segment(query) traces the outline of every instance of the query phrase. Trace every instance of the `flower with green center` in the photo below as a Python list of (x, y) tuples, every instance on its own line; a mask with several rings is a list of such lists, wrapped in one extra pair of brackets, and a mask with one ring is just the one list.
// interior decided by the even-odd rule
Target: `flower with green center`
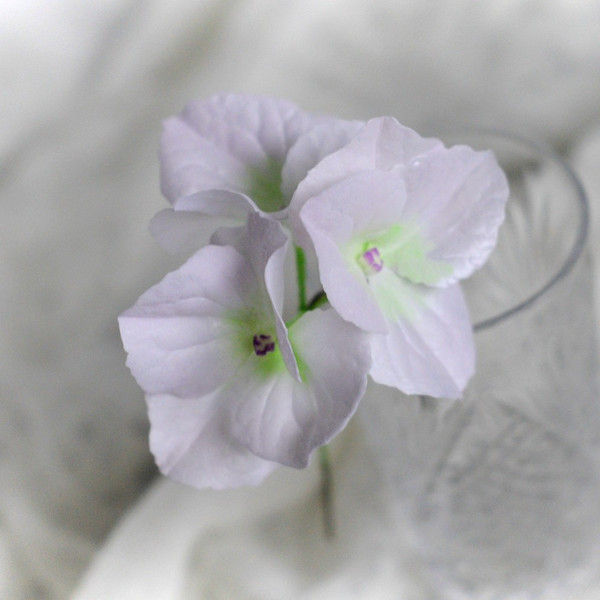
[(303, 243), (316, 252), (322, 286), (332, 307), (346, 320), (371, 333), (372, 366), (371, 375), (376, 382), (399, 388), (404, 393), (459, 398), (474, 370), (474, 346), (469, 316), (458, 281), (468, 276), (485, 261), (494, 246), (508, 196), (506, 179), (491, 153), (475, 151), (463, 146), (446, 149), (439, 141), (423, 139), (393, 119), (385, 118), (372, 120), (347, 146), (323, 159), (300, 185), (292, 203), (298, 202)]
[(326, 443), (346, 425), (365, 390), (370, 358), (367, 336), (355, 326), (342, 320), (332, 309), (310, 311), (298, 317), (287, 328), (281, 315), (284, 300), (283, 271), (289, 242), (280, 224), (252, 212), (248, 220), (246, 239), (237, 241), (241, 247), (208, 245), (193, 254), (186, 263), (140, 297), (134, 306), (120, 315), (119, 324), (130, 370), (146, 394), (151, 424), (150, 445), (161, 471), (176, 480), (196, 487), (224, 488), (257, 483), (280, 465), (305, 468), (314, 449)]
[(165, 121), (161, 142), (160, 155), (162, 192), (174, 207), (159, 212), (151, 223), (152, 233), (167, 250), (188, 252), (198, 249), (207, 241), (214, 230), (223, 225), (240, 225), (245, 223), (249, 211), (257, 211), (276, 220), (287, 218), (290, 200), (298, 184), (322, 157), (344, 146), (363, 123), (309, 114), (288, 101), (251, 95), (220, 94), (203, 101), (189, 103), (181, 114)]

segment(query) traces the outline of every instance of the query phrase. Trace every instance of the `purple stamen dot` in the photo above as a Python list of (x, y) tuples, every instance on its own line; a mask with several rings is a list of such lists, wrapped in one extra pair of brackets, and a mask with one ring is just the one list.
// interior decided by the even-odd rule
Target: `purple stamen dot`
[(364, 252), (361, 257), (365, 267), (372, 271), (376, 272), (380, 272), (384, 264), (377, 247), (372, 247)]
[(275, 349), (275, 342), (272, 336), (268, 334), (255, 334), (253, 338), (253, 343), (254, 351), (257, 356), (263, 356), (270, 352), (273, 352)]

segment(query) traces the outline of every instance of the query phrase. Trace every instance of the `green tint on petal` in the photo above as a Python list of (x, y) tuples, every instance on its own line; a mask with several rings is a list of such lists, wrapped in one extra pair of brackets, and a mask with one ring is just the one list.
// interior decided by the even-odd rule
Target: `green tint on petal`
[[(273, 376), (283, 373), (287, 373), (287, 368), (277, 342), (274, 351), (268, 353), (263, 356), (254, 355), (253, 359), (256, 365), (256, 373), (257, 377), (267, 378)], [(250, 341), (250, 346), (252, 346), (252, 338)]]
[(371, 237), (363, 244), (362, 251), (365, 252), (372, 248), (377, 248), (382, 259), (384, 266), (392, 270), (398, 275), (407, 279), (413, 283), (428, 285), (434, 285), (452, 274), (453, 268), (451, 264), (439, 261), (432, 260), (426, 255), (433, 249), (433, 245), (428, 242), (421, 236), (417, 225), (410, 223), (400, 223), (393, 226), (383, 233)]
[[(233, 349), (240, 361), (250, 357), (254, 361), (256, 377), (264, 378), (288, 371), (278, 344), (275, 328), (272, 324), (267, 324), (252, 311), (245, 312), (227, 316), (234, 339)], [(270, 336), (275, 343), (275, 349), (263, 355), (255, 354), (254, 337), (261, 334)]]
[(370, 278), (369, 284), (381, 311), (388, 320), (395, 322), (400, 318), (409, 321), (414, 321), (425, 306), (425, 288), (420, 287), (398, 277), (394, 272), (384, 268), (381, 272)]
[[(295, 335), (295, 331), (292, 325), (290, 325), (288, 331), (290, 341), (297, 363), (299, 373), (303, 384), (307, 384), (310, 380), (309, 371), (307, 364), (302, 355), (302, 352), (298, 349), (303, 345), (298, 342)], [(301, 318), (304, 315), (300, 315)]]
[(274, 159), (269, 158), (263, 169), (259, 170), (255, 168), (249, 169), (250, 180), (248, 194), (253, 201), (255, 202), (259, 209), (265, 212), (277, 212), (287, 207), (288, 202), (281, 189), (282, 178), (281, 174), (282, 168), (282, 164)]

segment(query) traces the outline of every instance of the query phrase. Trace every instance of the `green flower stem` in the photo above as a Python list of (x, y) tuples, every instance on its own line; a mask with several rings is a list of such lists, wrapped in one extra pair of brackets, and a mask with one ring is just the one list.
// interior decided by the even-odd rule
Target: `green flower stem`
[(324, 291), (320, 291), (314, 296), (308, 304), (307, 309), (309, 311), (314, 309), (318, 307), (327, 302), (327, 297)]
[(295, 249), (296, 253), (296, 259), (297, 275), (299, 299), (300, 312), (303, 313), (307, 311), (306, 292), (306, 260), (304, 252), (302, 248), (297, 245)]
[[(323, 520), (323, 528), (325, 537), (328, 539), (334, 538), (335, 533), (334, 510), (333, 505), (333, 478), (329, 454), (327, 446), (323, 446), (319, 448), (320, 469), (321, 478), (320, 487), (320, 498)], [(296, 319), (306, 312), (314, 309), (327, 302), (327, 297), (323, 290), (319, 292), (308, 302), (306, 296), (306, 258), (303, 249), (297, 245), (295, 249), (299, 300), (299, 314)]]
[(333, 500), (333, 478), (328, 448), (326, 445), (319, 448), (320, 470), (321, 474), (320, 491), (320, 497), (323, 520), (323, 526), (324, 534), (327, 539), (332, 539), (335, 535), (335, 526)]

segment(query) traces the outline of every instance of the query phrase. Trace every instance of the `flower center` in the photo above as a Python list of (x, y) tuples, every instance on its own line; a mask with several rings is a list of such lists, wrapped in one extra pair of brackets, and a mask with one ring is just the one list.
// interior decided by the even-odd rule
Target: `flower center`
[(281, 189), (282, 178), (281, 175), (282, 165), (279, 161), (269, 158), (262, 169), (254, 168), (250, 168), (248, 172), (249, 176), (248, 190), (248, 194), (262, 211), (270, 213), (280, 211), (287, 207), (289, 202)]
[(384, 263), (377, 247), (370, 247), (359, 256), (359, 264), (367, 276), (381, 271)]
[(254, 351), (257, 356), (264, 356), (269, 353), (275, 351), (275, 342), (273, 336), (266, 334), (260, 333), (254, 335), (253, 340), (253, 345)]

